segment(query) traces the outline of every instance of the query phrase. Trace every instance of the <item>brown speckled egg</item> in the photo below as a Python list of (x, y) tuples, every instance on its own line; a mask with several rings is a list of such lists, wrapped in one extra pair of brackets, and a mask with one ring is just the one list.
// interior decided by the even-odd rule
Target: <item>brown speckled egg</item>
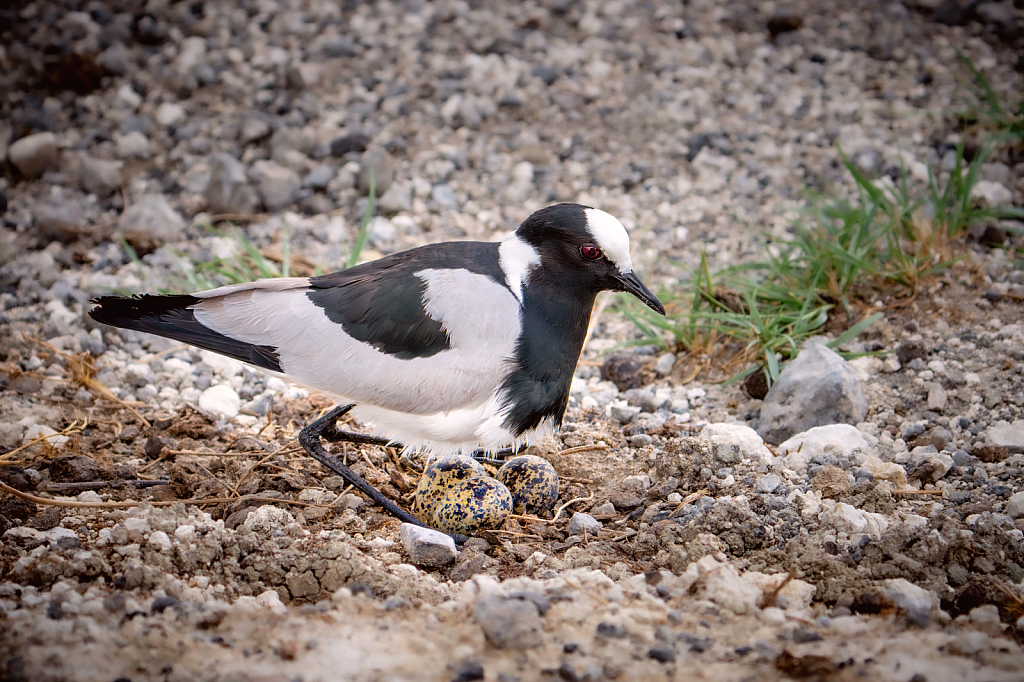
[(482, 465), (471, 457), (460, 455), (449, 455), (434, 459), (426, 466), (416, 489), (412, 510), (415, 515), (422, 520), (429, 523), (435, 507), (448, 490), (450, 486), (459, 481), (488, 476)]
[(512, 511), (512, 495), (504, 484), (494, 478), (474, 478), (451, 483), (446, 494), (439, 502), (434, 511), (433, 519), (435, 527), (439, 530), (450, 533), (471, 534), (481, 530), (498, 528)]
[(554, 467), (545, 459), (531, 455), (523, 455), (507, 461), (498, 472), (497, 478), (507, 486), (512, 495), (515, 514), (538, 514), (552, 508), (557, 500), (559, 492), (559, 479)]

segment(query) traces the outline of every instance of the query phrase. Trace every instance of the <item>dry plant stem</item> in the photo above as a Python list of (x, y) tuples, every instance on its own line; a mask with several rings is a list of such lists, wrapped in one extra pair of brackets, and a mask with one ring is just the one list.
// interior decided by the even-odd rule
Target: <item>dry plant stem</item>
[(561, 455), (574, 454), (583, 452), (603, 450), (607, 450), (609, 446), (607, 444), (599, 443), (599, 444), (579, 446), (563, 450), (558, 453)]
[(172, 481), (161, 479), (156, 480), (150, 479), (135, 479), (131, 480), (120, 480), (106, 481), (102, 480), (94, 481), (62, 483), (51, 483), (44, 486), (43, 491), (49, 492), (83, 491), (100, 489), (108, 487), (115, 488), (119, 488), (129, 485), (137, 488), (141, 488), (162, 485), (169, 485)]
[(577, 498), (570, 500), (561, 506), (557, 511), (555, 515), (551, 521), (551, 523), (555, 523), (560, 517), (562, 513), (566, 508), (575, 503), (589, 501), (593, 499), (595, 494), (593, 491), (589, 496), (585, 498)]
[(63, 359), (67, 365), (65, 372), (70, 380), (98, 394), (107, 399), (119, 404), (137, 417), (145, 427), (150, 428), (151, 424), (138, 412), (130, 405), (116, 396), (104, 385), (95, 379), (96, 367), (80, 357), (70, 356), (44, 341), (23, 335), (26, 340), (33, 342), (46, 348)]
[(178, 500), (127, 502), (85, 502), (48, 499), (25, 493), (0, 482), (0, 489), (24, 500), (43, 505), (76, 508), (131, 508), (143, 505), (158, 506), (170, 506), (176, 504), (180, 504), (202, 506), (216, 504), (227, 504), (243, 499), (274, 504), (279, 503), (300, 506), (337, 508), (333, 505), (325, 505), (294, 500), (266, 497), (211, 498)]
[(234, 214), (228, 213), (226, 214), (216, 214), (210, 217), (210, 223), (223, 222), (223, 221), (242, 222), (264, 221), (270, 217), (265, 214)]
[(709, 491), (706, 489), (701, 489), (690, 494), (679, 503), (676, 507), (674, 511), (677, 511), (687, 504), (691, 503), (701, 497), (709, 494)]
[(74, 433), (81, 432), (88, 424), (88, 420), (84, 419), (80, 425), (76, 420), (63, 430), (59, 432), (52, 434), (40, 436), (25, 444), (0, 456), (0, 464), (9, 464), (15, 455), (35, 445), (48, 439), (63, 436), (68, 436)]

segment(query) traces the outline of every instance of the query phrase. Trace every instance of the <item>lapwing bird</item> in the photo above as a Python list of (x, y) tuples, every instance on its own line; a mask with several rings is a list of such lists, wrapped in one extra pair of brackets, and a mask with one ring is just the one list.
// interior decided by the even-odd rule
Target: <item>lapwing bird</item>
[[(558, 204), (537, 211), (503, 242), (447, 242), (415, 248), (334, 273), (314, 277), (267, 279), (183, 295), (106, 296), (94, 299), (90, 316), (102, 324), (156, 334), (225, 355), (335, 398), (340, 405), (302, 430), (298, 439), (307, 452), (403, 521), (422, 524), (325, 451), (320, 439), (385, 445), (394, 444), (435, 454), (497, 450), (527, 444), (551, 434), (561, 424), (597, 293), (606, 290), (629, 292), (662, 315), (665, 307), (632, 271), (629, 236), (620, 221), (604, 211), (575, 204)], [(336, 420), (349, 411), (374, 429), (374, 436), (338, 430)]]

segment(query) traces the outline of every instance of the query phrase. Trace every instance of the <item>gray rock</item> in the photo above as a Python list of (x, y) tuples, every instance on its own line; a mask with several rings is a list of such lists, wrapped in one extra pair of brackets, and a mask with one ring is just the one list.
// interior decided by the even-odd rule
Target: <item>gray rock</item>
[(1021, 491), (1014, 494), (1007, 500), (1004, 513), (1014, 519), (1024, 517), (1024, 491)]
[(48, 131), (31, 135), (18, 139), (9, 146), (7, 153), (8, 159), (24, 177), (35, 177), (39, 175), (56, 161), (58, 149), (56, 136)]
[(328, 57), (353, 57), (357, 55), (354, 43), (350, 38), (344, 37), (335, 37), (323, 41), (320, 46), (321, 52)]
[(376, 204), (377, 208), (382, 214), (389, 215), (393, 215), (402, 212), (410, 212), (412, 209), (412, 188), (405, 183), (392, 183), (390, 187), (378, 198)]
[(137, 131), (133, 131), (123, 135), (115, 134), (115, 138), (116, 152), (118, 157), (123, 159), (132, 158), (148, 158), (151, 154), (150, 142), (147, 136), (141, 132)]
[(117, 227), (132, 246), (143, 251), (149, 251), (164, 243), (179, 239), (186, 224), (162, 194), (150, 194), (144, 196), (136, 203), (128, 207), (122, 214)]
[(926, 483), (934, 483), (946, 475), (954, 463), (952, 456), (945, 453), (939, 453), (934, 446), (923, 446), (914, 448), (910, 455), (910, 464), (907, 475), (909, 480), (921, 480)]
[(627, 405), (613, 405), (611, 408), (611, 417), (622, 424), (627, 424), (633, 421), (641, 413), (641, 408), (639, 407)]
[(540, 645), (543, 640), (542, 624), (537, 606), (530, 601), (495, 597), (487, 597), (478, 602), (475, 611), (475, 620), (481, 628), (490, 644), (500, 649), (515, 649), (532, 648)]
[(163, 102), (157, 108), (155, 114), (156, 121), (162, 126), (167, 127), (176, 126), (185, 120), (187, 115), (183, 107), (175, 102)]
[(715, 443), (713, 447), (713, 452), (716, 461), (727, 464), (733, 464), (741, 462), (743, 458), (741, 449), (739, 445), (734, 443)]
[(754, 489), (756, 493), (773, 493), (782, 483), (781, 477), (774, 473), (769, 473), (757, 479)]
[(363, 195), (368, 195), (370, 191), (371, 176), (374, 180), (376, 197), (381, 197), (390, 186), (394, 178), (394, 161), (388, 152), (380, 148), (371, 148), (362, 155), (360, 162), (360, 168), (357, 180), (358, 191)]
[(947, 394), (941, 384), (937, 382), (930, 383), (927, 401), (927, 409), (936, 412), (943, 412), (946, 406), (947, 400)]
[(334, 168), (326, 165), (318, 165), (309, 172), (303, 180), (304, 187), (316, 190), (324, 190), (335, 176), (336, 172)]
[(99, 64), (115, 75), (126, 75), (133, 71), (135, 67), (128, 49), (122, 42), (118, 41), (112, 44), (98, 56), (97, 60)]
[(761, 420), (758, 432), (767, 443), (779, 444), (793, 435), (817, 426), (840, 423), (855, 424), (863, 421), (867, 413), (867, 402), (854, 369), (838, 355), (821, 344), (811, 343), (783, 370), (778, 380), (765, 398), (761, 408)]
[(243, 164), (227, 153), (222, 153), (215, 156), (211, 165), (211, 174), (205, 192), (210, 211), (215, 214), (235, 214), (248, 215), (258, 212), (259, 198), (255, 190), (249, 184)]
[(369, 235), (368, 240), (372, 245), (377, 246), (387, 243), (395, 239), (398, 233), (397, 228), (392, 221), (382, 216), (376, 216), (371, 221), (369, 227)]
[(95, 194), (100, 197), (107, 197), (117, 191), (122, 185), (122, 178), (119, 164), (115, 162), (96, 158), (84, 154), (80, 159), (76, 169), (80, 186), (87, 192)]
[(401, 540), (413, 564), (419, 566), (439, 567), (446, 566), (454, 562), (458, 554), (454, 540), (448, 535), (432, 529), (414, 525), (409, 523), (402, 523), (400, 532)]
[(1012, 202), (1013, 194), (1011, 190), (999, 183), (986, 180), (980, 180), (975, 183), (970, 192), (970, 198), (981, 205), (981, 207), (992, 207), (1007, 206)]
[(62, 189), (41, 201), (35, 209), (35, 225), (40, 234), (47, 237), (57, 239), (66, 239), (76, 237), (86, 229), (87, 221), (85, 210), (85, 197), (75, 190), (67, 189)]
[(7, 157), (9, 146), (13, 132), (13, 126), (8, 122), (4, 121), (0, 121), (0, 162)]
[(255, 183), (260, 196), (266, 209), (271, 212), (279, 211), (291, 205), (296, 200), (301, 189), (301, 182), (299, 176), (292, 170), (270, 160), (261, 160), (255, 162), (249, 171), (248, 176)]
[(581, 536), (585, 534), (592, 536), (596, 535), (601, 530), (602, 525), (599, 521), (589, 514), (581, 512), (575, 512), (570, 520), (569, 529), (569, 534), (574, 535)]
[(1012, 454), (1016, 454), (1024, 452), (1024, 420), (1016, 420), (1012, 424), (1005, 421), (999, 421), (986, 428), (985, 435), (989, 445), (1000, 446), (1005, 447), (1008, 453)]
[(307, 62), (295, 62), (290, 65), (286, 72), (286, 79), (289, 87), (296, 90), (304, 90), (314, 87), (320, 80), (322, 73), (322, 68), (320, 64)]
[(664, 353), (659, 357), (655, 366), (656, 372), (660, 375), (665, 375), (669, 374), (674, 366), (676, 359), (675, 353)]
[(431, 198), (439, 205), (445, 208), (454, 208), (457, 204), (457, 198), (453, 189), (448, 184), (441, 184), (432, 186), (431, 193)]
[(244, 144), (250, 144), (266, 137), (271, 134), (272, 130), (270, 123), (260, 116), (254, 115), (249, 115), (243, 121), (239, 131), (239, 135), (240, 141)]

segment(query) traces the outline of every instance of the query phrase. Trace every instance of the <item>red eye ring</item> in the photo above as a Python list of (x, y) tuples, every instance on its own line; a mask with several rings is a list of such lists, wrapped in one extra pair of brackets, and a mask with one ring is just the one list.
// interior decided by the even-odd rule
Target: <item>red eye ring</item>
[(580, 252), (583, 257), (588, 260), (594, 260), (600, 257), (602, 254), (601, 250), (597, 247), (592, 245), (584, 245), (580, 247)]

